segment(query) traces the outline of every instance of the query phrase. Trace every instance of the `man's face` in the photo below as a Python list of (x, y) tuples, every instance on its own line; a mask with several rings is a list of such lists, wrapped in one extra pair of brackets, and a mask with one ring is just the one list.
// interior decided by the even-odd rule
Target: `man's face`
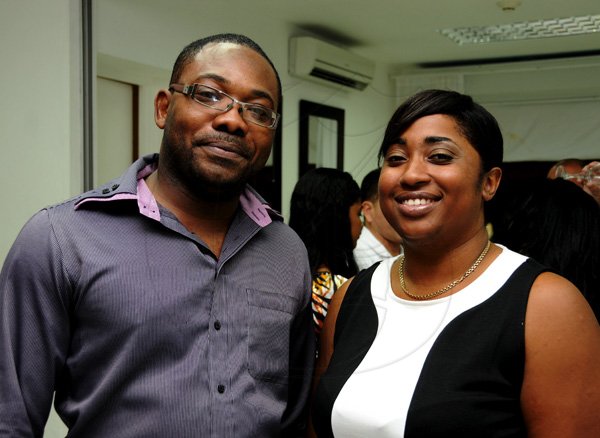
[[(262, 168), (269, 157), (274, 135), (274, 130), (247, 122), (242, 117), (237, 103), (228, 112), (221, 112), (201, 105), (183, 94), (160, 91), (155, 102), (155, 117), (157, 125), (164, 130), (159, 166), (159, 171), (167, 173), (166, 177), (179, 184), (190, 193), (203, 198), (210, 197), (218, 199), (236, 197), (250, 176)], [(250, 48), (231, 43), (211, 43), (204, 47), (184, 69), (178, 83), (183, 84), (199, 83), (219, 89), (240, 101), (259, 104), (277, 111), (278, 97), (276, 76), (272, 68), (264, 58)]]

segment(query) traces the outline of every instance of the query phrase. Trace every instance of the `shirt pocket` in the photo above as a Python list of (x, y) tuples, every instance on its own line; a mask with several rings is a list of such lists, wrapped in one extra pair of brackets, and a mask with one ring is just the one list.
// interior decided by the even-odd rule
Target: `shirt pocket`
[(248, 302), (249, 306), (248, 325), (248, 372), (256, 379), (281, 383), (287, 383), (289, 371), (290, 330), (298, 304), (295, 298), (278, 293), (268, 292), (251, 289), (247, 289)]

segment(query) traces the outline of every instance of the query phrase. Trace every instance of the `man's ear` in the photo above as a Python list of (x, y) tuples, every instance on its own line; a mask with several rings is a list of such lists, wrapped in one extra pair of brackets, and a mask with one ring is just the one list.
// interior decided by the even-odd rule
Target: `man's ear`
[(374, 206), (373, 202), (369, 201), (363, 201), (361, 204), (361, 212), (364, 218), (364, 222), (365, 224), (369, 223), (369, 224), (373, 222), (373, 214)]
[(165, 89), (160, 89), (154, 99), (154, 116), (156, 125), (161, 129), (164, 129), (166, 122), (170, 100), (172, 95), (169, 91)]
[(483, 179), (482, 188), (482, 194), (485, 201), (491, 200), (494, 196), (499, 186), (501, 179), (502, 175), (502, 171), (499, 167), (494, 167), (485, 174)]

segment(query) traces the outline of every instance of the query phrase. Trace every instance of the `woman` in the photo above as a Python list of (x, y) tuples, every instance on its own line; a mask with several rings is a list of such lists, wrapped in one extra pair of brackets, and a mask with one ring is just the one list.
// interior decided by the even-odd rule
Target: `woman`
[(312, 423), (319, 437), (401, 437), (600, 436), (600, 420), (597, 411), (600, 400), (600, 328), (587, 302), (571, 283), (524, 256), (488, 241), (484, 218), (484, 203), (493, 197), (501, 180), (502, 137), (494, 117), (468, 97), (451, 91), (429, 90), (417, 94), (401, 105), (389, 122), (379, 155), (384, 161), (379, 183), (381, 208), (389, 222), (403, 238), (404, 256), (384, 261), (349, 280), (334, 297), (321, 336), (321, 350), (315, 380), (318, 384), (312, 410)]
[(530, 187), (523, 189), (504, 204), (499, 218), (493, 223), (494, 241), (535, 259), (570, 281), (581, 291), (588, 301), (598, 320), (600, 319), (600, 211), (594, 199), (576, 185), (561, 179), (542, 179)]
[(348, 278), (356, 274), (357, 267), (352, 254), (362, 227), (360, 219), (360, 188), (349, 173), (337, 169), (327, 168), (317, 168), (309, 171), (300, 178), (293, 191), (291, 199), (289, 224), (298, 234), (307, 248), (313, 278), (312, 287), (312, 306), (316, 332), (321, 329), (328, 305), (335, 292)]

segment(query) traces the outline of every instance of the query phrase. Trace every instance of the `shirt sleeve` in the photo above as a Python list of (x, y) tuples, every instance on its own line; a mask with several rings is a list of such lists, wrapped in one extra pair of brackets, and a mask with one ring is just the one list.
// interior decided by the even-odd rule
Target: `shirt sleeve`
[(290, 368), (289, 373), (290, 377), (288, 403), (282, 419), (281, 437), (304, 437), (306, 433), (308, 410), (308, 403), (315, 358), (315, 335), (314, 331), (310, 295), (311, 297), (311, 279), (308, 264), (306, 264), (306, 272), (303, 290), (304, 305), (301, 311), (295, 318), (290, 335)]
[(59, 373), (66, 356), (69, 329), (68, 306), (61, 294), (65, 291), (60, 252), (52, 231), (47, 210), (42, 210), (25, 225), (9, 252), (0, 274), (0, 436), (21, 437), (41, 436), (50, 410), (55, 384), (55, 376)]

